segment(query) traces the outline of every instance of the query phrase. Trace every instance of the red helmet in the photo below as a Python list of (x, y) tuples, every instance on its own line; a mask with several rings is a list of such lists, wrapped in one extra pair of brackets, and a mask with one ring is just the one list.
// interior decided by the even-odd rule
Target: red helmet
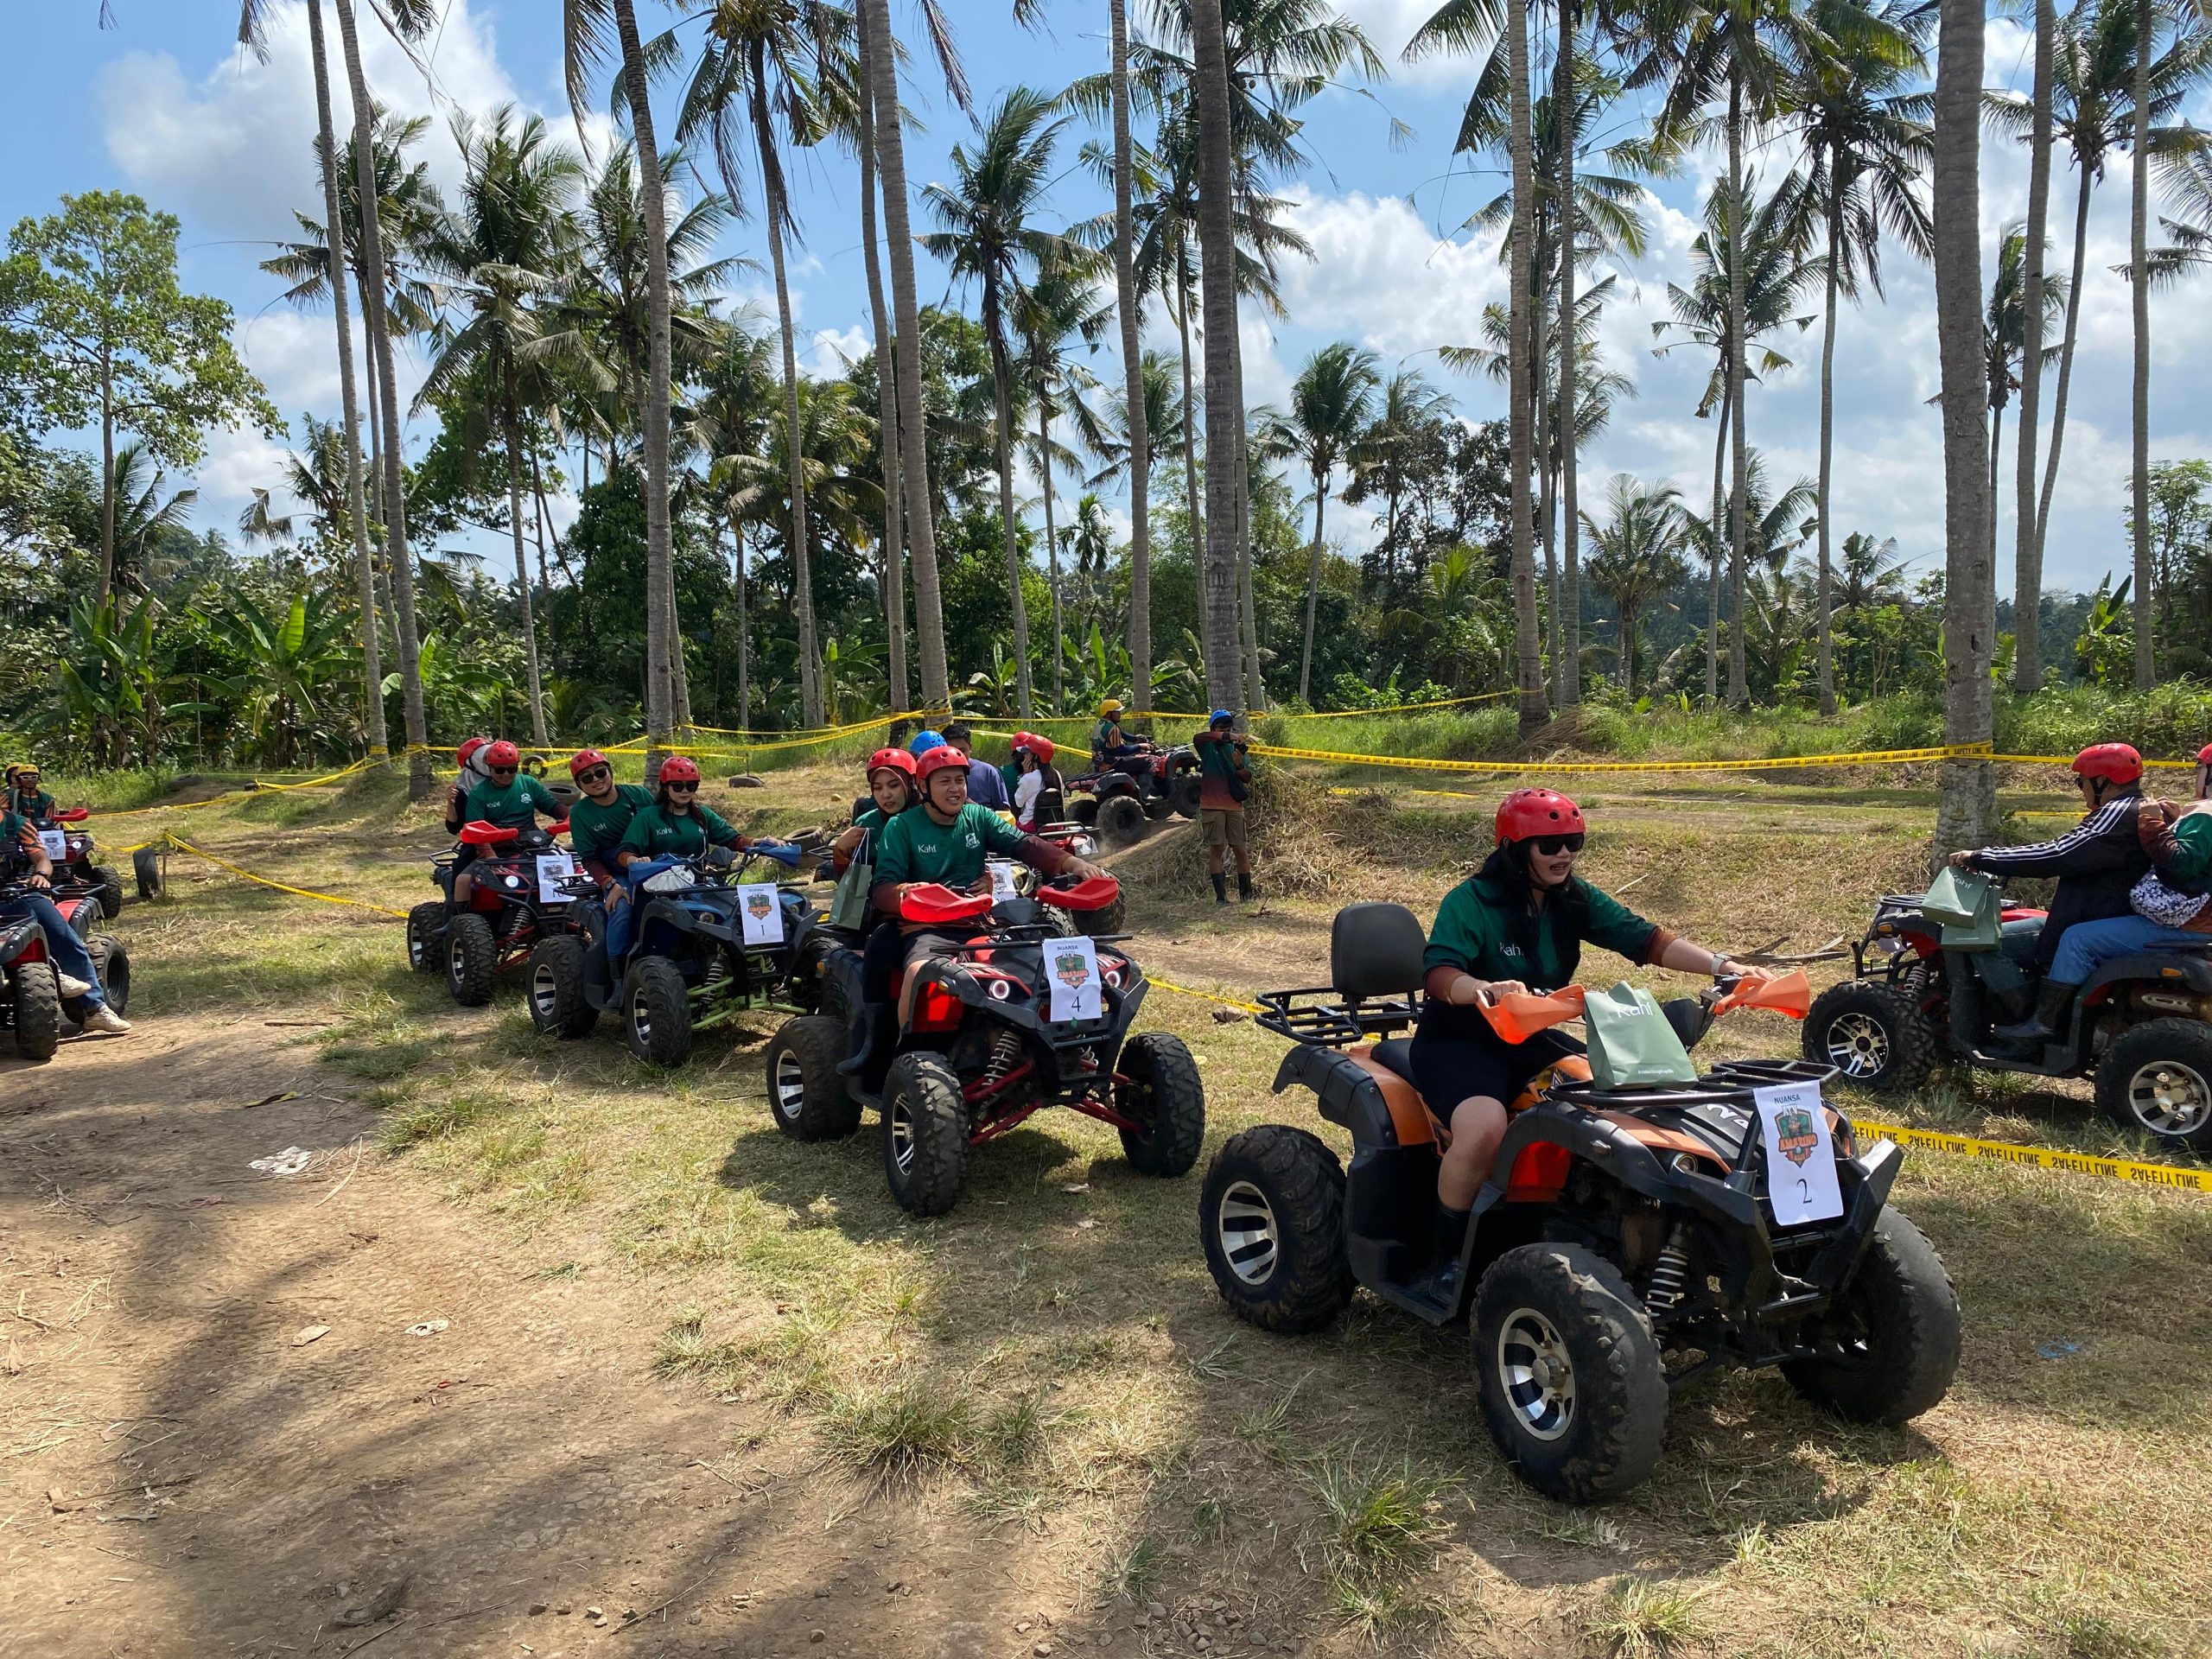
[(1541, 836), (1581, 835), (1586, 831), (1583, 817), (1576, 804), (1563, 795), (1547, 788), (1531, 787), (1513, 791), (1501, 802), (1495, 817), (1496, 839), (1500, 845)]
[(484, 751), (484, 760), (486, 768), (513, 767), (519, 765), (519, 750), (513, 742), (505, 740), (499, 740), (489, 744)]
[(696, 761), (687, 757), (671, 754), (663, 760), (658, 773), (658, 781), (664, 784), (672, 781), (687, 781), (697, 784), (701, 779), (701, 773)]
[(969, 765), (966, 753), (948, 743), (925, 752), (916, 763), (916, 779), (926, 788), (929, 779), (939, 771), (957, 768), (964, 776)]
[(892, 769), (911, 780), (917, 775), (917, 764), (913, 757), (903, 747), (892, 747), (880, 749), (870, 757), (866, 771), (871, 783), (874, 772), (883, 769)]
[(456, 751), (456, 761), (462, 767), (467, 766), (475, 754), (488, 745), (489, 740), (480, 736), (472, 736), (459, 746)]
[(2080, 777), (2106, 780), (2117, 785), (2126, 785), (2139, 780), (2144, 770), (2141, 756), (2133, 747), (2122, 743), (2106, 743), (2089, 747), (2078, 753), (2070, 770)]
[(594, 748), (586, 748), (577, 753), (569, 764), (572, 778), (579, 778), (583, 772), (594, 766), (604, 765), (611, 766), (611, 763), (605, 753)]
[(1056, 753), (1055, 747), (1049, 739), (1037, 734), (1024, 733), (1017, 734), (1013, 745), (1014, 752), (1018, 754), (1025, 750), (1033, 755), (1040, 766), (1049, 765)]

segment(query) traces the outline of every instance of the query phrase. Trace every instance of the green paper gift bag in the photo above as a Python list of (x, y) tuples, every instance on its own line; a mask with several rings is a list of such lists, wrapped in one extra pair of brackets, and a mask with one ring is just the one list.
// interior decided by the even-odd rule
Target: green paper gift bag
[(1921, 909), (1926, 919), (1942, 925), (1970, 928), (1976, 925), (1986, 899), (1995, 896), (1996, 888), (1991, 879), (1981, 873), (1945, 864), (1922, 899)]
[(1586, 1002), (1588, 1056), (1594, 1082), (1602, 1089), (1694, 1081), (1697, 1074), (1684, 1046), (1650, 994), (1624, 982), (1609, 991), (1588, 993)]
[(2002, 899), (1998, 890), (1993, 885), (1984, 894), (1974, 919), (1963, 925), (1946, 924), (1941, 931), (1941, 944), (1945, 950), (1975, 951), (1993, 951), (1999, 948), (2002, 938)]

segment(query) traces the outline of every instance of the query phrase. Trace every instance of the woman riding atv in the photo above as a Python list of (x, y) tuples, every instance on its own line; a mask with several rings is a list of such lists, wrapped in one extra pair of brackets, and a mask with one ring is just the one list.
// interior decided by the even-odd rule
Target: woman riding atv
[[(501, 739), (486, 745), (472, 755), (467, 745), (459, 752), (465, 779), (472, 759), (481, 766), (486, 780), (464, 793), (462, 785), (456, 784), (449, 794), (445, 828), (457, 835), (466, 823), (482, 821), (503, 829), (527, 830), (534, 826), (537, 814), (543, 813), (555, 828), (566, 821), (566, 810), (538, 779), (519, 772), (519, 751), (513, 742)], [(466, 867), (474, 861), (478, 849), (464, 846), (454, 859), (453, 899), (456, 906), (467, 907), (473, 886)]]
[(1506, 993), (1554, 991), (1573, 982), (1585, 941), (1611, 950), (1633, 963), (1691, 973), (1770, 977), (1643, 918), (1573, 873), (1586, 836), (1582, 815), (1573, 801), (1548, 788), (1524, 788), (1508, 794), (1495, 814), (1496, 848), (1481, 868), (1443, 899), (1424, 955), (1425, 1001), (1409, 1052), (1414, 1082), (1433, 1111), (1448, 1112), (1451, 1135), (1438, 1175), (1439, 1258), (1455, 1274), (1460, 1244), (1477, 1193), (1489, 1177), (1507, 1126), (1507, 1105), (1535, 1075), (1560, 1058), (1565, 1039), (1546, 1033), (1522, 1045), (1510, 1045), (1492, 1029), (1482, 1009)]
[(632, 912), (627, 889), (611, 866), (614, 853), (638, 812), (652, 804), (652, 794), (641, 785), (618, 785), (613, 780), (611, 760), (603, 752), (588, 748), (575, 754), (570, 763), (571, 776), (584, 795), (569, 810), (571, 849), (579, 865), (598, 885), (607, 918), (606, 944), (609, 961), (619, 961), (626, 954)]
[(686, 756), (672, 755), (663, 760), (653, 799), (637, 811), (613, 855), (632, 886), (653, 872), (641, 867), (679, 857), (703, 855), (711, 845), (743, 851), (755, 844), (697, 798), (702, 777), (696, 763)]
[(42, 790), (41, 770), (35, 763), (22, 763), (9, 770), (5, 810), (16, 812), (35, 825), (50, 824), (57, 807), (53, 795)]
[[(897, 924), (874, 914), (872, 884), (877, 843), (886, 825), (919, 801), (916, 786), (917, 762), (907, 750), (888, 747), (871, 755), (866, 777), (874, 804), (856, 813), (853, 824), (831, 844), (832, 867), (840, 878), (830, 914), (840, 926), (848, 925), (856, 912), (874, 918), (872, 927), (865, 919), (857, 925), (865, 930), (860, 1007), (855, 1013), (847, 1061), (839, 1069), (847, 1075), (859, 1072), (868, 1058), (875, 1011), (888, 1002), (890, 985), (902, 950)], [(850, 893), (848, 883), (868, 880), (871, 892), (863, 897)]]
[(1014, 739), (1014, 755), (1018, 775), (1011, 795), (1018, 828), (1033, 833), (1039, 824), (1058, 821), (1065, 810), (1065, 785), (1061, 775), (1052, 764), (1056, 753), (1055, 746), (1042, 735), (1024, 732)]
[(2202, 947), (2212, 931), (2212, 745), (2197, 755), (2195, 800), (2181, 804), (2143, 797), (2138, 804), (2135, 826), (2138, 841), (2152, 868), (2130, 891), (2131, 914), (2078, 924), (2069, 929), (2054, 957), (2046, 988), (2070, 992), (2087, 982), (2104, 963), (2117, 957), (2158, 948)]

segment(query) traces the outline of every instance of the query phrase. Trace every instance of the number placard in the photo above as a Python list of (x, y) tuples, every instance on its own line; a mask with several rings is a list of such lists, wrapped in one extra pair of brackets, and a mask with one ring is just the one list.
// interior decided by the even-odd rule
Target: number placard
[(1777, 1225), (1789, 1226), (1835, 1218), (1842, 1214), (1843, 1206), (1833, 1142), (1817, 1084), (1770, 1085), (1753, 1090), (1767, 1157), (1769, 1197)]
[(738, 889), (742, 920), (742, 936), (745, 944), (781, 944), (785, 937), (783, 915), (779, 887), (773, 883), (741, 885)]
[(562, 884), (574, 876), (575, 867), (574, 856), (566, 853), (537, 855), (536, 861), (539, 902), (549, 904), (567, 902), (570, 895), (562, 889)]
[(58, 863), (67, 859), (67, 833), (60, 830), (42, 830), (36, 832), (40, 844), (48, 859)]
[(1049, 1019), (1056, 1023), (1090, 1020), (1103, 1017), (1103, 997), (1095, 943), (1086, 935), (1066, 938), (1046, 938), (1041, 944), (1051, 989)]

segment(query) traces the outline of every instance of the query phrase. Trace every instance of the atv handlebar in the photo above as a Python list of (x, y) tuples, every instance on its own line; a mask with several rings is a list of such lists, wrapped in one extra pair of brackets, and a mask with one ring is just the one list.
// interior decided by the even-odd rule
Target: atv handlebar
[(1062, 909), (1077, 912), (1094, 912), (1109, 907), (1120, 895), (1120, 883), (1109, 874), (1084, 880), (1071, 887), (1061, 887), (1048, 884), (1039, 888), (1035, 897), (1039, 900)]
[(72, 823), (83, 821), (90, 816), (89, 809), (80, 807), (57, 810), (52, 816), (52, 821), (56, 823)]
[(899, 895), (899, 913), (902, 920), (929, 925), (968, 921), (986, 914), (995, 903), (991, 894), (963, 894), (940, 884), (920, 884)]

